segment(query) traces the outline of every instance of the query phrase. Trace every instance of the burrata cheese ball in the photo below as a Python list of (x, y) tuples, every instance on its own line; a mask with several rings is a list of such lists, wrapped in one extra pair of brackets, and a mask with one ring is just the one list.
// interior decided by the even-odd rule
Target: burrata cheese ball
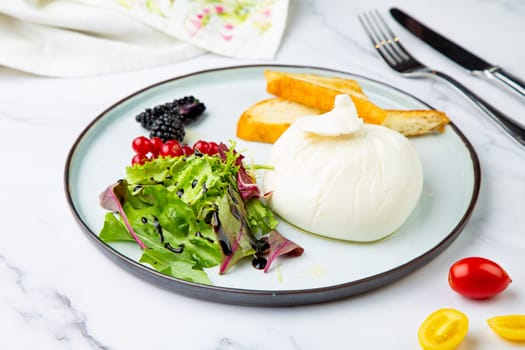
[(264, 191), (270, 193), (268, 203), (273, 210), (286, 221), (306, 231), (324, 236), (343, 240), (363, 242), (377, 241), (392, 234), (405, 222), (416, 206), (422, 192), (423, 174), (421, 163), (417, 153), (410, 140), (398, 132), (379, 125), (365, 124), (358, 116), (352, 101), (347, 95), (336, 96), (333, 110), (320, 116), (305, 116), (295, 121), (280, 137), (273, 146), (268, 162), (273, 168), (264, 175)]

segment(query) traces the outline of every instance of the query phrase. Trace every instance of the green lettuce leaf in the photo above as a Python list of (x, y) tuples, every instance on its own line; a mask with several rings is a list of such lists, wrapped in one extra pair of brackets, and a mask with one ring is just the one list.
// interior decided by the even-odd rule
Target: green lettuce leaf
[(191, 261), (181, 260), (173, 260), (171, 252), (164, 250), (165, 251), (150, 249), (146, 249), (139, 261), (142, 262), (147, 263), (152, 266), (158, 271), (169, 276), (174, 276), (181, 279), (192, 282), (204, 284), (210, 284), (210, 281), (206, 273), (202, 270), (196, 269)]
[(278, 222), (274, 215), (272, 211), (267, 207), (258, 199), (252, 198), (245, 202), (246, 211), (247, 215), (247, 222), (252, 232), (257, 235), (264, 235), (268, 233), (277, 227)]
[(99, 235), (100, 238), (105, 241), (114, 241), (112, 242), (121, 241), (134, 241), (133, 237), (122, 223), (112, 212), (108, 212), (105, 216), (104, 224)]

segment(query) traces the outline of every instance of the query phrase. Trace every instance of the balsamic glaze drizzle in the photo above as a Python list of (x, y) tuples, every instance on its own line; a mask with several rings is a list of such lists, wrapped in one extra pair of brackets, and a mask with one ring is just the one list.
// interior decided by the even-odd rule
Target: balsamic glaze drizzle
[(255, 256), (252, 260), (252, 266), (257, 269), (261, 270), (265, 268), (267, 264), (267, 259), (261, 256)]
[(154, 219), (154, 223), (153, 224), (155, 229), (159, 235), (160, 237), (160, 242), (163, 243), (164, 241), (164, 237), (162, 228), (159, 222), (157, 217), (154, 216), (153, 219)]
[(197, 231), (195, 233), (196, 238), (197, 237), (202, 238), (206, 240), (211, 243), (214, 243), (214, 240), (210, 238), (203, 235), (202, 234), (201, 232)]
[(184, 244), (178, 244), (180, 245), (176, 248), (172, 247), (169, 242), (166, 242), (164, 245), (165, 248), (173, 252), (174, 253), (180, 254), (181, 253), (184, 251)]

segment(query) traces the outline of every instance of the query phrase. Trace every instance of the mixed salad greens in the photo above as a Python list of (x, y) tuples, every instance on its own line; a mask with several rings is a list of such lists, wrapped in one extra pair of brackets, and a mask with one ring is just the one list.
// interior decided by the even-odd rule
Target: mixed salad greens
[(242, 155), (234, 150), (234, 143), (229, 147), (221, 142), (214, 154), (207, 154), (196, 151), (192, 154), (184, 154), (177, 156), (160, 156), (126, 167), (126, 177), (111, 185), (100, 195), (100, 204), (109, 211), (106, 215), (104, 224), (99, 236), (104, 242), (135, 241), (142, 250), (141, 262), (149, 264), (158, 271), (167, 275), (193, 282), (207, 284), (211, 283), (204, 269), (219, 265), (219, 274), (225, 273), (236, 263), (246, 257), (252, 257), (254, 266), (267, 272), (275, 258), (281, 255), (300, 256), (304, 249), (280, 235), (275, 229), (278, 223), (270, 209), (261, 200), (261, 195), (253, 177), (244, 166)]

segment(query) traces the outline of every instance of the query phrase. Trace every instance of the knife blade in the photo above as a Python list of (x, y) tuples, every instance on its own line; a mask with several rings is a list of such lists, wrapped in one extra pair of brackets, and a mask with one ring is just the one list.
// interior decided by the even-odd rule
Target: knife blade
[(525, 83), (518, 78), (505, 71), (501, 68), (488, 62), (436, 32), (414, 18), (397, 8), (391, 8), (390, 12), (395, 20), (413, 34), (436, 50), (455, 62), (473, 73), (482, 75), (490, 79), (498, 81), (515, 93), (524, 98), (525, 98)]

